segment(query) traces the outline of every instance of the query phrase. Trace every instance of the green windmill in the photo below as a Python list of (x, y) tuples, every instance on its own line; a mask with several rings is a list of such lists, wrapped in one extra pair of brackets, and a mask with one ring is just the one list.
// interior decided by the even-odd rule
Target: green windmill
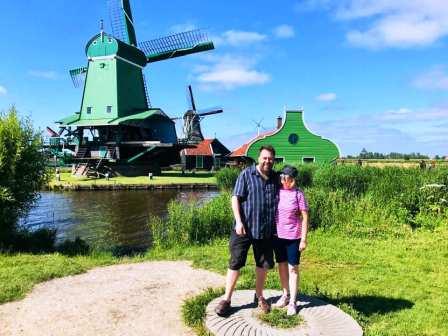
[(87, 66), (69, 70), (75, 87), (83, 86), (83, 92), (80, 110), (72, 115), (57, 121), (64, 135), (70, 139), (78, 164), (73, 173), (80, 174), (108, 172), (126, 175), (146, 174), (150, 171), (156, 173), (160, 166), (172, 163), (177, 159), (179, 151), (182, 147), (178, 144), (174, 122), (159, 108), (151, 107), (143, 71), (147, 64), (195, 53), (214, 49), (213, 44), (202, 30), (188, 31), (148, 41), (137, 43), (134, 24), (129, 0), (108, 0), (112, 31), (112, 35), (104, 32), (102, 22), (100, 33), (90, 39), (85, 49), (88, 60)]

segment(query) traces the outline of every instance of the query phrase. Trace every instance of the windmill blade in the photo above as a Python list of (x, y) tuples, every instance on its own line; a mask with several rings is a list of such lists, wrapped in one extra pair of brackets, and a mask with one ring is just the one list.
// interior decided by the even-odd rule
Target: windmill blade
[(75, 69), (69, 70), (69, 73), (71, 77), (74, 87), (77, 88), (84, 84), (87, 72), (87, 67), (81, 67)]
[(129, 0), (108, 0), (108, 6), (110, 19), (113, 35), (116, 38), (128, 44), (135, 46), (137, 45), (136, 36), (133, 21), (130, 3)]
[(214, 114), (223, 113), (223, 109), (218, 109), (216, 110), (211, 110), (203, 112), (198, 113), (199, 116), (205, 116)]
[(180, 120), (184, 118), (182, 117), (174, 117), (169, 119), (173, 120), (172, 121)]
[(190, 104), (191, 110), (196, 111), (196, 107), (193, 94), (191, 85), (188, 85), (188, 91), (190, 100)]
[(61, 134), (59, 134), (49, 127), (47, 125), (46, 130), (50, 136), (51, 137), (57, 137)]
[(66, 129), (65, 125), (64, 127), (60, 127), (59, 129), (58, 136), (61, 136), (65, 129)]
[(147, 57), (147, 62), (149, 63), (186, 55), (198, 52), (214, 49), (213, 41), (209, 40), (205, 31), (197, 29), (195, 30), (179, 33), (168, 36), (147, 41), (139, 43), (139, 48), (144, 52)]

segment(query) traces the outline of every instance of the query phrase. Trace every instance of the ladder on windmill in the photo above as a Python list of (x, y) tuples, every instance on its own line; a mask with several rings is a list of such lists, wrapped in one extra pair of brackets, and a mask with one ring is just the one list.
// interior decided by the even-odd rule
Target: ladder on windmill
[(149, 96), (149, 92), (147, 83), (146, 78), (144, 73), (143, 75), (143, 81), (145, 93), (146, 98), (146, 102), (149, 109), (150, 108), (152, 107), (151, 102)]

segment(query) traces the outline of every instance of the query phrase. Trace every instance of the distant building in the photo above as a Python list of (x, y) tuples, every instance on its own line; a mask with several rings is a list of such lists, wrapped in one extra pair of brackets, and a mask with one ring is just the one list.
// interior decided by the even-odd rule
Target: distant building
[(329, 163), (333, 162), (339, 158), (340, 152), (336, 144), (315, 134), (311, 133), (306, 126), (303, 120), (303, 110), (291, 110), (285, 112), (285, 117), (284, 122), (281, 117), (277, 118), (277, 129), (260, 135), (236, 149), (229, 155), (229, 159), (238, 164), (247, 163), (256, 161), (259, 153), (259, 148), (264, 145), (272, 145), (276, 151), (276, 161), (288, 163)]
[(230, 154), (230, 150), (225, 147), (219, 140), (215, 138), (216, 139), (205, 139), (197, 144), (195, 148), (188, 148), (184, 149), (180, 152), (181, 162), (182, 166), (184, 170), (190, 170), (194, 169), (205, 170), (218, 169), (224, 165), (227, 159), (228, 154)]

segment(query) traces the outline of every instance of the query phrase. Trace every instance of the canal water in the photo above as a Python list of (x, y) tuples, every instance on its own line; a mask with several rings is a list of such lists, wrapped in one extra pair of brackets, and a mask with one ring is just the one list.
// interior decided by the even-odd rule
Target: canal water
[(122, 191), (93, 191), (55, 192), (42, 192), (39, 199), (26, 217), (21, 219), (20, 223), (25, 227), (32, 230), (40, 228), (52, 228), (57, 230), (57, 241), (61, 242), (67, 239), (73, 239), (79, 237), (87, 242), (92, 247), (103, 249), (111, 249), (119, 247), (143, 249), (150, 246), (150, 233), (148, 227), (149, 216), (166, 216), (168, 203), (172, 201), (179, 202), (197, 202), (202, 203), (216, 196), (219, 192), (213, 191), (200, 191), (156, 190)]

